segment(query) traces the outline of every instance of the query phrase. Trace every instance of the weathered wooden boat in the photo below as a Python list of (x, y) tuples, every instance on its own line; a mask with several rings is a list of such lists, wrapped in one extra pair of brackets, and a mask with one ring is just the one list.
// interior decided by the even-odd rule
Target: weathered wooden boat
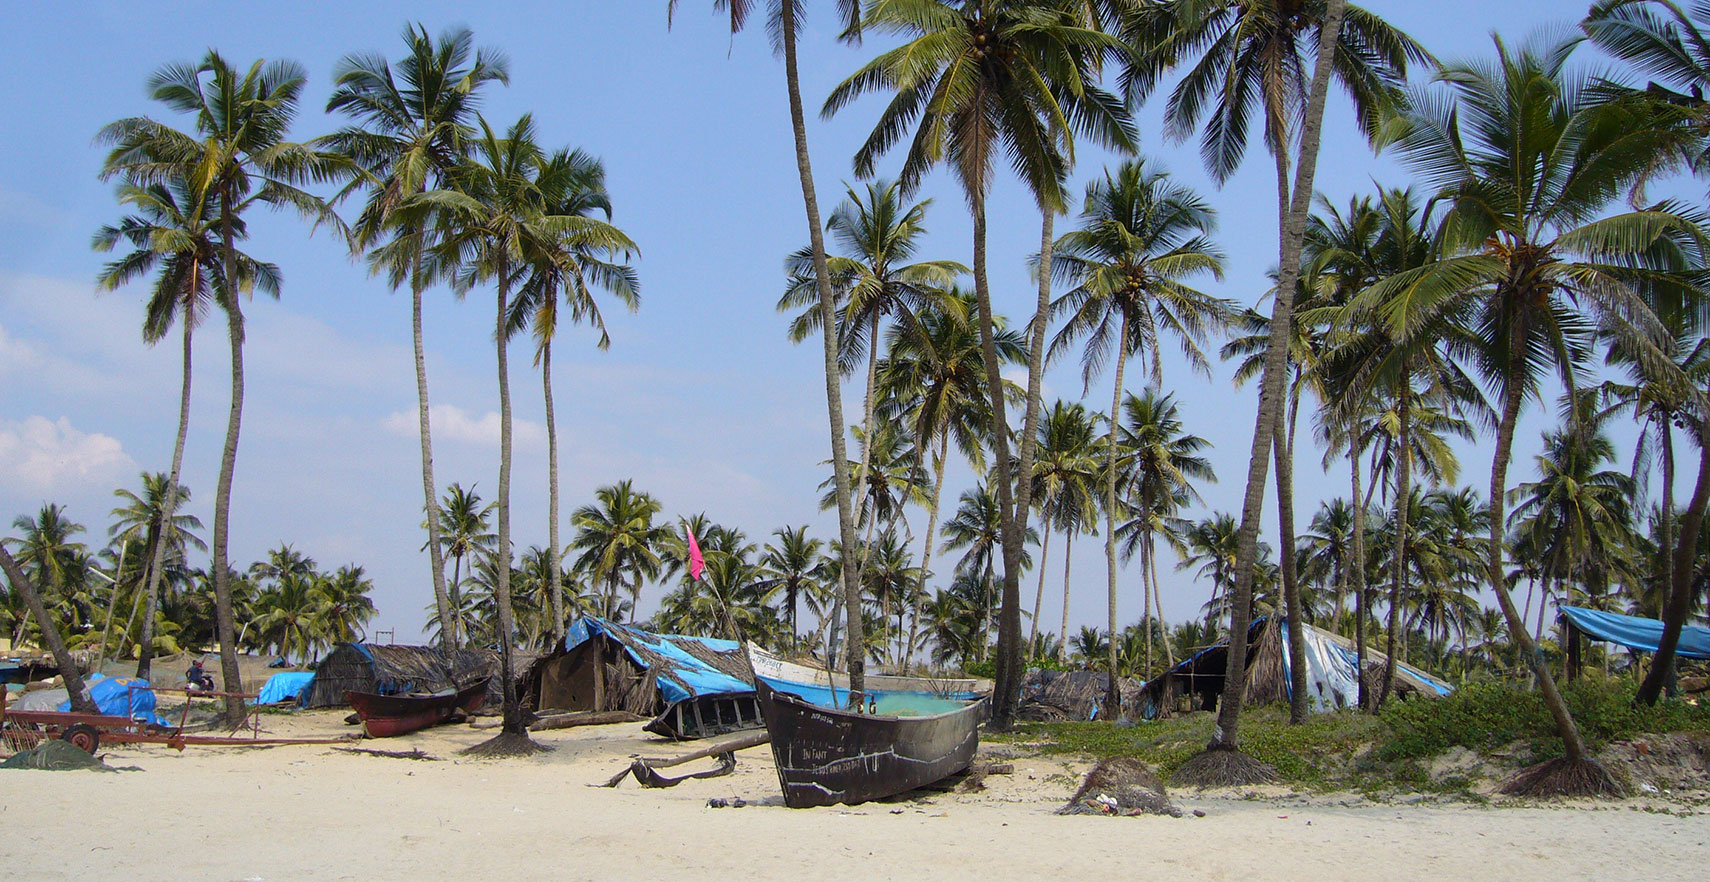
[[(755, 676), (772, 681), (772, 685), (821, 705), (843, 707), (847, 702), (848, 679), (846, 674), (828, 671), (791, 662), (750, 644), (746, 649), (750, 667)], [(869, 673), (865, 678), (866, 694), (907, 693), (971, 701), (990, 689), (990, 683), (968, 678), (942, 678), (901, 676)]]
[(489, 677), (457, 689), (447, 689), (432, 693), (406, 693), (389, 695), (352, 691), (346, 692), (346, 698), (362, 721), (365, 733), (370, 737), (393, 737), (433, 726), (459, 712), (470, 713), (480, 708), (485, 701)]
[(942, 700), (945, 711), (918, 716), (850, 712), (817, 705), (756, 678), (759, 707), (767, 727), (785, 804), (793, 808), (858, 803), (902, 793), (937, 781), (968, 768), (978, 745), (978, 727), (987, 714), (986, 698), (965, 702)]

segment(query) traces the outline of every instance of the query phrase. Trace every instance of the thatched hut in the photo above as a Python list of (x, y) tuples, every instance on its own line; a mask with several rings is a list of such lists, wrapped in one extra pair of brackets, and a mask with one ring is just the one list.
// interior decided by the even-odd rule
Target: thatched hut
[[(464, 686), (485, 677), (490, 677), (487, 705), (497, 709), (503, 701), (498, 650), (470, 648), (447, 651), (436, 647), (358, 643), (340, 643), (317, 666), (314, 680), (307, 692), (307, 707), (334, 707), (348, 704), (344, 694), (350, 691), (390, 694), (433, 691)], [(518, 653), (513, 659), (513, 672), (523, 671), (533, 659), (532, 654)]]

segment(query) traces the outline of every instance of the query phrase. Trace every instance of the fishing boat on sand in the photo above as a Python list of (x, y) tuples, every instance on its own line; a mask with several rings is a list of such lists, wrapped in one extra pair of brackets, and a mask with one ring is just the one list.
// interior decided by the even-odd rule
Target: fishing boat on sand
[(346, 698), (362, 721), (365, 733), (370, 737), (392, 737), (427, 728), (444, 721), (457, 712), (471, 713), (480, 708), (486, 699), (489, 676), (461, 688), (449, 688), (431, 693), (407, 693), (387, 695), (355, 691), (346, 692)]
[(869, 713), (824, 707), (776, 687), (764, 677), (755, 678), (759, 706), (766, 725), (786, 806), (793, 808), (858, 803), (906, 792), (963, 771), (970, 765), (978, 744), (978, 725), (986, 718), (986, 698), (969, 701), (923, 697), (913, 693), (876, 694)]

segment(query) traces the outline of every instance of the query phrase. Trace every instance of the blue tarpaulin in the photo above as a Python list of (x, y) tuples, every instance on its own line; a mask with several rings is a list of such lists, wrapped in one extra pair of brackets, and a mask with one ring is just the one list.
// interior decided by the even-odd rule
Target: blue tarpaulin
[(735, 641), (677, 635), (662, 635), (592, 617), (584, 617), (573, 624), (566, 635), (564, 647), (567, 652), (598, 634), (605, 634), (623, 645), (627, 654), (639, 667), (652, 670), (662, 696), (668, 704), (699, 695), (753, 692), (751, 683), (720, 670), (684, 648), (692, 643), (712, 652), (740, 657), (740, 645)]
[[(169, 725), (155, 713), (157, 705), (155, 694), (147, 680), (130, 677), (106, 677), (97, 673), (85, 677), (85, 684), (100, 713), (115, 716), (123, 716), (146, 723), (163, 726)], [(58, 706), (58, 710), (70, 711), (69, 699)]]
[[(1635, 650), (1655, 652), (1662, 637), (1663, 623), (1657, 620), (1570, 606), (1561, 606), (1560, 611), (1575, 626), (1596, 640), (1612, 643)], [(1697, 659), (1710, 659), (1710, 628), (1684, 626), (1676, 650), (1679, 656)]]
[(310, 689), (314, 676), (314, 672), (282, 672), (271, 675), (260, 691), (257, 700), (258, 704), (275, 704), (283, 702), (301, 703), (306, 700), (306, 692)]

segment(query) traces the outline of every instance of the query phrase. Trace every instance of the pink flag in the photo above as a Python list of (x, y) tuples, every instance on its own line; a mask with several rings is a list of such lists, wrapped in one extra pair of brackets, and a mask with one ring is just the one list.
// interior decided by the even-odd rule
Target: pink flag
[(701, 579), (705, 569), (704, 557), (692, 530), (685, 524), (689, 553), (689, 571), (692, 579), (697, 581)]

